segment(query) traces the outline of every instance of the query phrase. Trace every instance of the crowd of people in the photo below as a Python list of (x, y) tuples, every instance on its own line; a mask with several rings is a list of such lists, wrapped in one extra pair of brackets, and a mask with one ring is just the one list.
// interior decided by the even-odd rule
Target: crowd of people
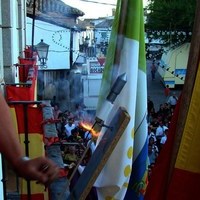
[[(62, 112), (59, 108), (58, 104), (55, 104), (53, 108), (53, 114), (55, 119), (58, 119), (58, 122), (56, 123), (56, 127), (60, 140), (65, 141), (73, 145), (67, 145), (62, 148), (64, 164), (65, 163), (68, 165), (75, 164), (80, 159), (81, 155), (86, 147), (88, 142), (91, 138), (89, 131), (83, 128), (80, 124), (80, 122), (84, 122), (85, 119), (92, 122), (92, 120), (82, 106), (77, 104), (75, 112), (71, 112), (68, 110)], [(150, 173), (156, 162), (158, 156), (160, 152), (167, 140), (168, 135), (168, 131), (175, 107), (177, 103), (178, 99), (175, 93), (170, 91), (169, 86), (165, 86), (164, 94), (166, 97), (166, 101), (161, 104), (160, 105), (158, 110), (155, 110), (154, 102), (148, 96), (148, 113), (147, 117), (148, 127), (148, 149), (149, 171)], [(89, 155), (91, 156), (92, 151)]]
[[(92, 124), (94, 120), (94, 116), (88, 113), (84, 110), (84, 106), (77, 104), (74, 112), (68, 111), (70, 110), (62, 111), (59, 108), (59, 104), (55, 103), (56, 104), (52, 105), (54, 118), (57, 122), (56, 123), (56, 128), (59, 138), (61, 142), (61, 148), (62, 156), (65, 167), (68, 172), (68, 177), (70, 181), (70, 192), (76, 183), (82, 172), (84, 168), (87, 164), (90, 159), (95, 148), (95, 138), (91, 135), (90, 130), (87, 130), (82, 124), (87, 124), (89, 129)], [(96, 189), (93, 186), (86, 199), (97, 199)], [(87, 148), (88, 146), (89, 144), (89, 148)]]
[(160, 104), (159, 108), (156, 112), (153, 101), (148, 96), (148, 113), (147, 117), (148, 127), (148, 146), (149, 170), (149, 174), (151, 174), (151, 171), (155, 164), (158, 156), (160, 152), (167, 140), (168, 135), (168, 131), (175, 107), (177, 103), (178, 99), (174, 91), (171, 96), (169, 92), (168, 85), (165, 90), (165, 94), (167, 94), (166, 97), (168, 94), (168, 97), (164, 103)]
[[(63, 160), (66, 165), (76, 164), (77, 162), (80, 158), (82, 153), (87, 146), (88, 143), (92, 136), (91, 135), (89, 131), (85, 129), (82, 125), (82, 123), (92, 124), (92, 120), (93, 120), (89, 114), (84, 109), (84, 107), (79, 104), (78, 103), (75, 107), (75, 111), (74, 112), (68, 111), (70, 110), (62, 111), (59, 108), (59, 104), (55, 103), (56, 104), (52, 105), (54, 119), (57, 120), (56, 123), (56, 128), (58, 136), (62, 144), (64, 142), (68, 144), (66, 145), (61, 145), (62, 154), (63, 156)], [(84, 159), (83, 162), (85, 161)]]

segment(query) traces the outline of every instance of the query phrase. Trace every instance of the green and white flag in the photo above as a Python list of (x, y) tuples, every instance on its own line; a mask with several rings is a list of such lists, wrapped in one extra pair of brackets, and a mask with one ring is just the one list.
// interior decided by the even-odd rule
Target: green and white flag
[[(112, 29), (108, 50), (106, 57), (106, 63), (104, 71), (97, 111), (97, 116), (103, 105), (103, 103), (112, 86), (112, 84), (119, 75), (126, 73), (127, 77), (127, 83), (115, 101), (111, 112), (108, 117), (104, 119), (106, 125), (107, 124), (113, 113), (121, 106), (126, 108), (131, 118), (129, 124), (98, 178), (95, 184), (98, 194), (99, 200), (104, 199), (135, 199), (143, 197), (146, 188), (147, 170), (147, 123), (146, 119), (147, 109), (147, 95), (146, 72), (145, 46), (144, 41), (144, 32), (143, 9), (142, 0), (118, 0), (117, 4), (116, 13)], [(129, 181), (131, 176), (131, 183)], [(130, 193), (132, 197), (129, 197)]]

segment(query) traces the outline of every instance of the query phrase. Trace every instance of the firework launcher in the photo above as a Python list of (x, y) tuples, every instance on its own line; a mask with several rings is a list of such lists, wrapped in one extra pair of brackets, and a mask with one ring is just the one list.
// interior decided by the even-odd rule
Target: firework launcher
[[(90, 131), (94, 131), (95, 132), (100, 133), (102, 128), (105, 127), (105, 131), (100, 141), (86, 166), (76, 184), (73, 188), (69, 197), (68, 200), (75, 200), (77, 199), (82, 200), (86, 199), (87, 196), (93, 186), (94, 183), (107, 161), (109, 157), (114, 149), (127, 126), (130, 120), (130, 117), (128, 113), (125, 108), (121, 107), (118, 108), (110, 123), (106, 125), (104, 124), (104, 120), (108, 117), (114, 105), (115, 100), (122, 90), (125, 85), (127, 81), (126, 73), (118, 76), (112, 87), (103, 104), (100, 111), (95, 118), (95, 121)], [(94, 139), (92, 137), (87, 146), (76, 167), (72, 173), (70, 180), (72, 179), (74, 175), (86, 154), (90, 146)]]
[(103, 119), (107, 118), (113, 107), (115, 101), (117, 97), (120, 93), (125, 85), (127, 81), (127, 75), (125, 73), (119, 76), (118, 76), (111, 89), (106, 99), (101, 107), (100, 111), (99, 111), (97, 116), (95, 118), (95, 122), (92, 128), (93, 128), (93, 130), (99, 133), (101, 131), (102, 127), (111, 128), (113, 128), (104, 124), (104, 120)]

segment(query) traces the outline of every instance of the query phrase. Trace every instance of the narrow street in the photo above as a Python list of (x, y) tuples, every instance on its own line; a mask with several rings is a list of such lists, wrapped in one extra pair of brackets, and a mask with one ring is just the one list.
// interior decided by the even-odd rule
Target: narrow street
[[(151, 76), (150, 65), (151, 67), (152, 62), (151, 60), (147, 60), (147, 94), (153, 102), (155, 107), (156, 112), (159, 108), (160, 104), (166, 102), (166, 97), (164, 95), (164, 84), (163, 84), (160, 76), (157, 71), (155, 77), (155, 80), (152, 81)], [(177, 97), (179, 97), (181, 90), (171, 89), (171, 93), (174, 92), (175, 92)]]

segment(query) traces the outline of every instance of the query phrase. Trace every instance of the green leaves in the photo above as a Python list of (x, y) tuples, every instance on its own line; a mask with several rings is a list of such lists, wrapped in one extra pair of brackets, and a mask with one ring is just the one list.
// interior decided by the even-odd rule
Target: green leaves
[[(191, 35), (187, 35), (187, 33), (191, 32), (192, 31), (195, 14), (196, 0), (189, 0), (191, 1), (185, 0), (150, 0), (149, 6), (145, 9), (147, 9), (147, 22), (145, 27), (147, 32), (158, 31), (163, 31), (176, 32), (181, 31), (186, 33), (186, 35), (187, 36), (183, 39), (187, 41), (190, 40)], [(170, 34), (170, 41), (169, 41), (169, 37), (166, 37), (166, 35), (160, 35), (159, 37), (166, 41), (170, 42), (175, 42), (179, 40), (180, 40), (179, 36)]]

